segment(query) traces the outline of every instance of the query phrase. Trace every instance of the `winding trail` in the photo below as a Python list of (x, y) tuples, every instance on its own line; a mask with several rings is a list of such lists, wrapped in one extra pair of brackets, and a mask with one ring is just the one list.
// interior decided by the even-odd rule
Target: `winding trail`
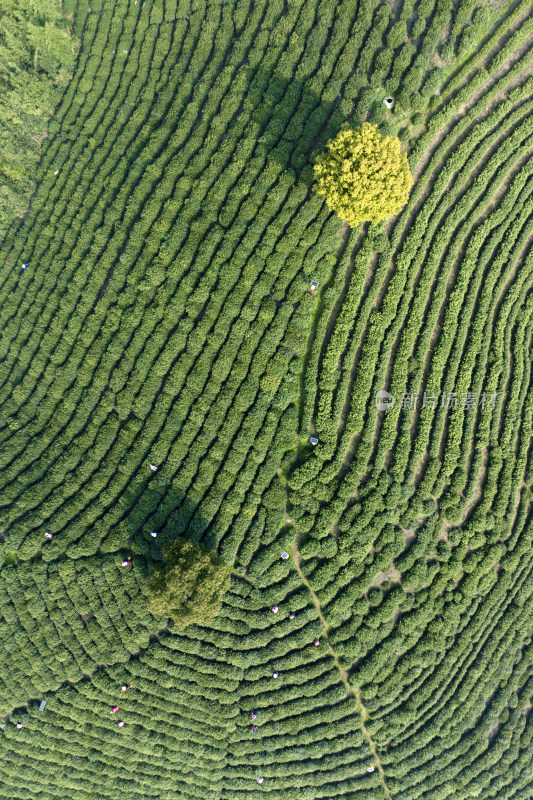
[(361, 690), (357, 687), (352, 687), (349, 681), (349, 677), (347, 671), (343, 669), (336, 654), (333, 649), (329, 641), (329, 634), (330, 628), (323, 614), (319, 599), (304, 574), (301, 568), (301, 557), (298, 548), (298, 542), (301, 538), (302, 534), (298, 530), (298, 536), (292, 547), (292, 559), (296, 570), (302, 582), (308, 590), (316, 608), (324, 629), (324, 633), (327, 640), (328, 649), (340, 674), (347, 691), (347, 694), (355, 698), (361, 719), (361, 728), (363, 735), (369, 746), (376, 765), (380, 775), (383, 788), (388, 800), (392, 800), (392, 796), (386, 782), (384, 770), (377, 752), (376, 746), (366, 726), (367, 715), (367, 711), (363, 703)]

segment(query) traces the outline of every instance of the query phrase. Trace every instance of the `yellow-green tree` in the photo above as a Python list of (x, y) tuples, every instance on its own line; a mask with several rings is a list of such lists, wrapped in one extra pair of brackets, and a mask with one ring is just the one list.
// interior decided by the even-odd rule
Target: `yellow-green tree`
[(232, 568), (214, 553), (191, 541), (183, 539), (176, 539), (163, 550), (163, 561), (155, 566), (149, 577), (148, 590), (148, 609), (152, 614), (170, 617), (181, 630), (192, 624), (207, 625), (213, 621), (221, 606), (223, 597), (229, 587)]
[(413, 182), (406, 154), (401, 152), (399, 138), (381, 135), (377, 125), (365, 122), (355, 131), (345, 123), (336, 137), (328, 142), (325, 151), (318, 158), (314, 168), (316, 183), (314, 188), (317, 194), (325, 197), (328, 206), (353, 227), (365, 221), (377, 223), (390, 216), (398, 213), (407, 201)]

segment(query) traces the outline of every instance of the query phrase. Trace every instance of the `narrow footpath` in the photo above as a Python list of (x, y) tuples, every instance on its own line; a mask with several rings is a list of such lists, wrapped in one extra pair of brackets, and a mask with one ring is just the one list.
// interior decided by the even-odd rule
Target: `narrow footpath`
[(361, 727), (363, 735), (369, 746), (375, 763), (379, 772), (384, 791), (388, 800), (392, 800), (392, 796), (386, 782), (385, 774), (377, 752), (376, 746), (366, 726), (367, 712), (363, 703), (361, 690), (357, 687), (354, 688), (350, 685), (348, 673), (341, 666), (338, 658), (329, 641), (329, 634), (330, 628), (323, 614), (319, 599), (304, 574), (301, 568), (301, 557), (298, 548), (297, 542), (295, 542), (292, 548), (292, 559), (296, 570), (302, 582), (308, 590), (315, 606), (322, 624), (327, 642), (328, 649), (340, 674), (347, 691), (347, 694), (355, 698), (361, 719)]

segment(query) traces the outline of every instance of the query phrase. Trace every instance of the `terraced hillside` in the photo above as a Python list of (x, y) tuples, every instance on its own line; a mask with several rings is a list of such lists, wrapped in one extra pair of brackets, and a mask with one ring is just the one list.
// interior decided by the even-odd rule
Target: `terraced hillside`
[[(531, 391), (533, 183), (533, 16), (530, 2), (435, 1), (243, 0), (222, 3), (199, 0), (77, 0), (73, 29), (82, 42), (75, 73), (51, 126), (36, 191), (25, 219), (14, 222), (0, 254), (0, 641), (0, 703), (3, 794), (15, 800), (193, 800), (231, 800), (264, 795), (273, 800), (445, 800), (533, 798), (533, 631)], [(355, 125), (368, 118), (404, 140), (415, 182), (407, 207), (387, 224), (348, 229), (312, 191), (313, 159), (347, 119)], [(178, 631), (145, 610), (148, 566), (175, 535), (192, 536), (236, 564), (231, 589), (213, 626)], [(387, 406), (374, 400), (381, 390), (395, 397)]]

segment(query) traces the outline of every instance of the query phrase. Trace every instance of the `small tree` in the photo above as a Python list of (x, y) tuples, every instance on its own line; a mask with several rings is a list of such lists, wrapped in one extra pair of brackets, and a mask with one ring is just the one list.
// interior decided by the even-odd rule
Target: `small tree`
[(221, 606), (223, 597), (229, 586), (232, 567), (223, 562), (216, 554), (189, 540), (177, 539), (163, 549), (163, 561), (154, 567), (149, 577), (148, 592), (148, 609), (152, 614), (171, 617), (179, 628), (183, 629), (192, 624), (209, 624), (214, 620)]
[(316, 181), (315, 188), (317, 194), (325, 197), (328, 206), (353, 227), (365, 221), (377, 223), (390, 216), (398, 213), (407, 201), (413, 182), (406, 154), (401, 152), (399, 138), (391, 136), (381, 136), (377, 125), (365, 122), (355, 131), (345, 123), (336, 137), (327, 143), (325, 152), (319, 156), (314, 168)]

